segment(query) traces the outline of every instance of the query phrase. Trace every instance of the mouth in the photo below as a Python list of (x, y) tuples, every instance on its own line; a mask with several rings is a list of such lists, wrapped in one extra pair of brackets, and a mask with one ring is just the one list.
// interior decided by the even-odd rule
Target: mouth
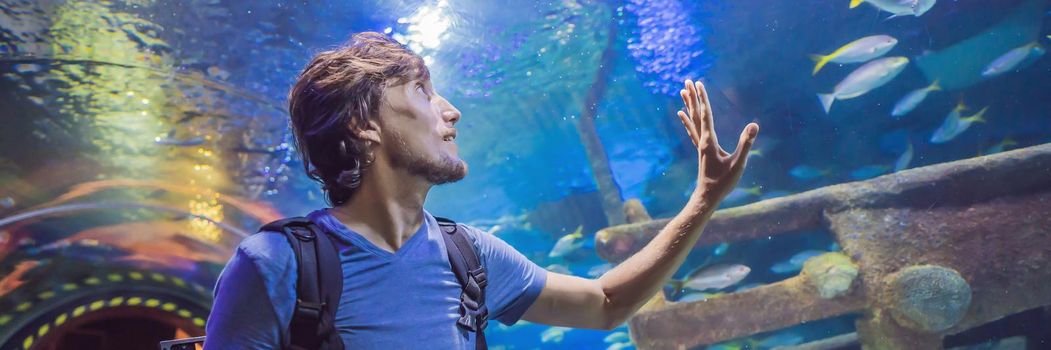
[(454, 142), (454, 141), (456, 137), (456, 132), (454, 129), (453, 131), (445, 136), (444, 136), (443, 140), (447, 142)]

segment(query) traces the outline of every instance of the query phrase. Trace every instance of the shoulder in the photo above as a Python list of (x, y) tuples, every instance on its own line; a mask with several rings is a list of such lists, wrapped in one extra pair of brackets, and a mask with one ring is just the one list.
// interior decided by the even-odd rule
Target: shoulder
[(269, 289), (281, 289), (275, 287), (284, 284), (294, 283), (296, 268), (295, 256), (289, 243), (283, 233), (268, 231), (261, 231), (244, 239), (238, 246), (235, 259), (244, 259), (251, 263)]
[(243, 254), (253, 260), (283, 260), (292, 256), (292, 252), (291, 247), (283, 233), (271, 231), (261, 231), (246, 238), (238, 245), (238, 253)]

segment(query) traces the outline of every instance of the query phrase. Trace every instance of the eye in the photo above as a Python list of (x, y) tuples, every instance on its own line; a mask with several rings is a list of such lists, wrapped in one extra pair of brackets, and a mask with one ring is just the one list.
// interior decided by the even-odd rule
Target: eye
[(421, 83), (417, 83), (417, 90), (426, 95), (429, 99), (431, 94), (427, 93), (426, 87)]

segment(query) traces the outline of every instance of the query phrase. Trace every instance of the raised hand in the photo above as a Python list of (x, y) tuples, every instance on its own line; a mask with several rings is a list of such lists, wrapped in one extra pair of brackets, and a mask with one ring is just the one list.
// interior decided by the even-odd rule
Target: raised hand
[(742, 175), (750, 149), (757, 135), (759, 128), (757, 123), (749, 123), (742, 132), (735, 152), (731, 154), (722, 149), (717, 140), (708, 96), (702, 83), (686, 80), (684, 89), (680, 93), (687, 111), (679, 111), (678, 115), (693, 143), (697, 147), (699, 165), (697, 185), (690, 200), (701, 200), (714, 206), (733, 190)]

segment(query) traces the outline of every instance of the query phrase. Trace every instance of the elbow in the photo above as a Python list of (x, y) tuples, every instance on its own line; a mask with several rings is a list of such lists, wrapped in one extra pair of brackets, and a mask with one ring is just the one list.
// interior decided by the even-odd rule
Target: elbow
[(629, 320), (634, 313), (635, 310), (627, 308), (621, 307), (610, 306), (607, 311), (602, 323), (599, 328), (608, 331), (619, 327)]

